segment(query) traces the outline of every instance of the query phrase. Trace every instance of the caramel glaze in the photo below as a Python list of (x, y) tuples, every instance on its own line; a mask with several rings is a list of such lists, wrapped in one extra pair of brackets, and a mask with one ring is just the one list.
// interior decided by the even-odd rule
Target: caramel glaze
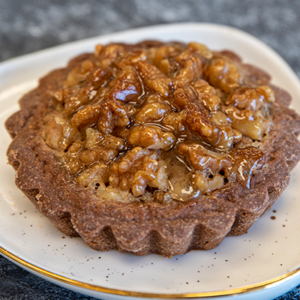
[(84, 187), (93, 188), (100, 198), (119, 201), (156, 201), (164, 204), (173, 201), (185, 201), (202, 194), (206, 194), (221, 188), (229, 182), (238, 182), (245, 187), (251, 189), (251, 177), (263, 167), (266, 158), (259, 148), (259, 141), (267, 134), (270, 123), (268, 112), (269, 104), (275, 100), (273, 91), (267, 86), (253, 86), (241, 75), (239, 63), (231, 60), (227, 57), (211, 51), (202, 44), (163, 43), (147, 41), (136, 45), (114, 44), (96, 46), (95, 54), (68, 73), (60, 88), (53, 96), (53, 111), (45, 116), (45, 140), (48, 146), (55, 150), (64, 168)]

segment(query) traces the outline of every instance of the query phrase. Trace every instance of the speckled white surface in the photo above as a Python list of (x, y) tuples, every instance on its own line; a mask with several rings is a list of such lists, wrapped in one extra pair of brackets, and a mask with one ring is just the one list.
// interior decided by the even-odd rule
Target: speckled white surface
[[(121, 254), (115, 251), (103, 253), (94, 251), (87, 247), (81, 239), (65, 237), (59, 232), (42, 216), (13, 184), (14, 172), (11, 167), (6, 165), (5, 152), (10, 140), (3, 127), (4, 120), (13, 112), (17, 110), (17, 101), (22, 94), (36, 85), (36, 79), (54, 67), (65, 64), (68, 58), (76, 52), (93, 49), (96, 42), (105, 43), (109, 40), (125, 40), (134, 42), (146, 38), (189, 40), (201, 41), (214, 49), (234, 49), (248, 62), (255, 62), (274, 75), (274, 82), (282, 86), (287, 86), (292, 95), (296, 98), (300, 96), (298, 80), (286, 64), (273, 52), (254, 38), (233, 29), (207, 25), (187, 25), (152, 28), (122, 33), (85, 41), (38, 53), (0, 65), (0, 76), (6, 77), (0, 92), (0, 158), (0, 230), (1, 246), (26, 261), (59, 275), (82, 282), (104, 287), (129, 291), (167, 294), (208, 292), (234, 289), (259, 283), (287, 273), (299, 267), (300, 259), (299, 213), (300, 209), (297, 181), (300, 177), (300, 165), (294, 170), (290, 186), (276, 203), (273, 208), (257, 221), (246, 236), (226, 238), (218, 249), (193, 252), (169, 259), (154, 255), (139, 257)], [(285, 291), (285, 287), (292, 287), (283, 283), (277, 294), (270, 293), (263, 299), (268, 299)], [(293, 106), (300, 112), (300, 102), (294, 102)], [(27, 75), (23, 72), (29, 65), (31, 70)], [(39, 61), (43, 61), (42, 67)], [(92, 291), (90, 295), (95, 295)]]

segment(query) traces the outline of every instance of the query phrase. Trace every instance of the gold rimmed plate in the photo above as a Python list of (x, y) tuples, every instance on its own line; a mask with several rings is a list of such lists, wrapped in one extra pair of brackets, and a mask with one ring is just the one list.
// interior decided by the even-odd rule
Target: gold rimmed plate
[(3, 127), (6, 118), (18, 109), (17, 101), (24, 93), (37, 86), (37, 80), (52, 69), (66, 65), (67, 61), (74, 56), (87, 51), (91, 52), (96, 44), (117, 41), (133, 43), (146, 39), (177, 40), (185, 42), (196, 41), (206, 44), (213, 50), (229, 49), (235, 51), (247, 62), (258, 66), (272, 74), (273, 83), (289, 91), (293, 98), (293, 107), (300, 113), (300, 89), (297, 77), (281, 57), (263, 43), (248, 34), (235, 29), (219, 25), (190, 23), (148, 27), (104, 36), (68, 44), (21, 57), (0, 64), (0, 123), (0, 244), (0, 253), (24, 268), (48, 280), (72, 290), (103, 299), (116, 299), (121, 297), (173, 299), (184, 298), (218, 298), (253, 299), (254, 295), (266, 299), (271, 299), (285, 292), (300, 283), (300, 253), (299, 218), (300, 206), (297, 181), (300, 177), (300, 166), (293, 171), (290, 185), (273, 207), (255, 223), (246, 235), (235, 237), (227, 237), (218, 248), (208, 251), (196, 251), (170, 259), (154, 255), (138, 257), (113, 251), (103, 253), (92, 250), (79, 238), (70, 238), (57, 231), (44, 216), (42, 216), (14, 185), (14, 171), (6, 162), (5, 152), (11, 140)]

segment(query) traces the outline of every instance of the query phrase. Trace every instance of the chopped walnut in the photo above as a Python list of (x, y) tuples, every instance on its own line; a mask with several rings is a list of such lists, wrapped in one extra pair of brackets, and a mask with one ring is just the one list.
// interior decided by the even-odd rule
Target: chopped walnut
[(79, 156), (80, 160), (86, 165), (91, 165), (92, 163), (99, 162), (107, 163), (111, 161), (114, 157), (115, 158), (118, 153), (117, 149), (108, 148), (100, 146), (98, 146), (91, 149), (87, 150), (81, 152)]
[(184, 110), (178, 113), (176, 112), (172, 112), (163, 119), (163, 125), (169, 129), (169, 130), (174, 132), (177, 133), (181, 133), (185, 131), (186, 129), (185, 121), (186, 119), (186, 111)]
[(211, 119), (215, 124), (220, 125), (226, 125), (231, 126), (231, 121), (228, 117), (227, 115), (220, 111), (213, 111), (211, 114)]
[(126, 105), (125, 103), (125, 107), (128, 117), (130, 118), (138, 112), (139, 110), (138, 106), (135, 104), (131, 104), (127, 103)]
[[(131, 185), (131, 190), (134, 196), (138, 197), (144, 194), (147, 186), (153, 187), (157, 188), (161, 190), (168, 190), (168, 183), (166, 171), (166, 165), (164, 161), (157, 161), (157, 155), (150, 152), (147, 155), (145, 152), (141, 154), (141, 149), (133, 148), (130, 159), (123, 158), (118, 166), (116, 162), (112, 170), (113, 174), (111, 175), (110, 180), (113, 186), (118, 185), (121, 190), (127, 190)], [(137, 153), (137, 158), (132, 159)]]
[(157, 67), (159, 68), (161, 63), (164, 59), (168, 59), (172, 57), (174, 57), (179, 54), (180, 50), (177, 46), (173, 45), (162, 45), (156, 50), (155, 55), (153, 60), (153, 64)]
[(114, 135), (118, 136), (116, 137), (121, 137), (123, 140), (127, 139), (128, 136), (130, 131), (128, 128), (121, 127), (118, 127), (114, 128)]
[(226, 169), (231, 168), (233, 161), (231, 156), (225, 153), (220, 153), (209, 150), (203, 146), (199, 144), (193, 143), (183, 143), (178, 145), (178, 150), (179, 154), (184, 155), (187, 157), (194, 169), (204, 172), (208, 172), (209, 174), (219, 172)]
[(265, 104), (269, 102), (273, 102), (275, 98), (274, 93), (271, 88), (270, 88), (266, 86), (259, 86), (261, 87), (253, 88), (244, 87), (235, 91), (230, 95), (229, 96), (227, 100), (227, 103), (233, 105), (239, 109), (242, 110), (250, 110), (254, 112), (255, 112), (264, 108)]
[(262, 92), (265, 98), (266, 102), (271, 103), (275, 101), (275, 94), (273, 90), (268, 86), (262, 85), (263, 86), (258, 86), (256, 89), (261, 92)]
[(190, 127), (193, 131), (197, 132), (202, 137), (212, 144), (216, 144), (218, 142), (219, 138), (219, 131), (217, 127), (215, 125), (210, 119), (208, 110), (207, 110), (200, 104), (193, 103), (189, 103), (188, 107), (187, 108), (187, 115), (186, 122)]
[(124, 52), (124, 48), (122, 45), (116, 44), (111, 44), (104, 47), (101, 45), (97, 45), (96, 48), (95, 54), (98, 59), (101, 66), (101, 67), (106, 68), (110, 67), (120, 54)]
[(85, 148), (90, 149), (91, 149), (98, 146), (102, 146), (120, 151), (125, 149), (125, 143), (123, 139), (112, 135), (105, 135), (103, 136), (98, 130), (90, 128), (86, 129), (86, 133)]
[(103, 164), (93, 164), (93, 165), (82, 172), (76, 179), (79, 184), (85, 187), (90, 186), (95, 188), (98, 185), (96, 184), (100, 185), (100, 183), (104, 183), (108, 182), (109, 174), (109, 168), (107, 165)]
[(166, 74), (170, 73), (172, 68), (169, 60), (168, 59), (164, 59), (160, 62), (159, 67), (159, 69), (165, 74)]
[[(132, 181), (132, 191), (133, 195), (137, 197), (143, 195), (145, 192), (146, 187), (150, 184), (150, 182), (154, 180), (155, 178), (155, 174), (152, 172), (141, 170), (134, 174)], [(156, 164), (153, 162), (150, 163), (155, 167), (157, 166), (157, 160), (156, 162), (155, 160)]]
[(100, 112), (100, 105), (87, 105), (87, 106), (76, 112), (73, 116), (71, 120), (72, 125), (75, 127), (79, 128), (83, 128), (89, 126), (95, 125), (98, 121), (99, 116)]
[(223, 187), (224, 183), (224, 177), (219, 174), (218, 173), (210, 177), (205, 175), (200, 172), (197, 171), (192, 174), (192, 179), (191, 181), (193, 186), (203, 194), (206, 194)]
[(141, 77), (146, 85), (149, 89), (158, 93), (163, 97), (168, 97), (171, 83), (171, 79), (169, 78), (157, 68), (154, 66), (144, 61), (140, 61), (137, 65), (137, 69)]
[(255, 116), (252, 111), (248, 110), (240, 110), (233, 106), (222, 107), (223, 112), (227, 114), (227, 115), (231, 121), (232, 125), (233, 128), (238, 130), (241, 133), (245, 135), (250, 137), (255, 140), (261, 140), (263, 136), (264, 132), (263, 120), (261, 116)]
[(202, 79), (199, 79), (192, 84), (192, 85), (195, 90), (199, 96), (205, 94), (217, 95), (216, 94), (216, 89), (212, 86), (206, 81)]
[(53, 149), (58, 150), (64, 150), (66, 149), (75, 141), (79, 134), (76, 128), (69, 124), (65, 119), (58, 117), (54, 117), (53, 119), (48, 121), (45, 128), (45, 133), (46, 144)]
[(109, 80), (111, 76), (111, 72), (102, 68), (96, 67), (91, 69), (89, 74), (84, 84), (86, 86), (90, 86), (94, 88), (96, 90), (103, 85)]
[(173, 133), (169, 132), (163, 132), (159, 127), (155, 126), (137, 126), (131, 129), (127, 139), (129, 144), (133, 146), (139, 146), (150, 149), (160, 149), (169, 150), (175, 143), (176, 139)]
[(216, 148), (220, 149), (221, 150), (227, 150), (233, 147), (233, 145), (239, 142), (242, 136), (241, 132), (238, 130), (231, 127), (227, 125), (221, 125), (219, 126), (220, 132), (219, 140), (216, 146)]
[(128, 191), (123, 191), (118, 188), (116, 188), (109, 186), (107, 187), (102, 183), (101, 182), (97, 190), (97, 195), (102, 199), (109, 200), (107, 201), (111, 201), (126, 202), (124, 203), (130, 202), (130, 195)]
[(64, 90), (60, 90), (55, 93), (54, 96), (57, 100), (64, 103), (64, 109), (67, 115), (71, 115), (73, 113), (80, 107), (88, 102), (92, 95), (94, 90), (92, 87), (81, 87), (83, 88), (73, 87), (75, 88)]
[(200, 79), (193, 83), (193, 87), (196, 92), (198, 96), (198, 97), (206, 108), (211, 111), (216, 111), (220, 108), (220, 104), (221, 100), (220, 99), (216, 94), (216, 90), (205, 81), (201, 79)]
[(90, 70), (94, 65), (94, 63), (93, 62), (89, 60), (86, 60), (82, 62), (80, 66), (75, 68), (70, 72), (69, 73), (64, 83), (64, 86), (67, 87), (71, 87), (76, 85), (80, 82), (84, 80), (88, 75)]
[(204, 45), (199, 43), (193, 42), (192, 42), (188, 44), (188, 48), (194, 50), (194, 51), (202, 56), (207, 59), (211, 59), (213, 57), (213, 53)]
[(167, 74), (171, 71), (172, 67), (171, 68), (170, 58), (172, 58), (176, 56), (180, 53), (181, 49), (178, 46), (174, 45), (163, 45), (156, 50), (155, 55), (153, 59), (153, 65), (160, 69), (163, 73)]
[(62, 162), (64, 163), (65, 167), (69, 174), (74, 175), (78, 174), (84, 168), (84, 164), (80, 161), (79, 156), (80, 151), (83, 149), (83, 146), (81, 142), (74, 142), (69, 148), (67, 152), (62, 157)]
[(144, 99), (143, 105), (145, 105), (153, 103), (160, 103), (165, 101), (165, 99), (163, 97), (156, 93), (150, 93), (145, 100)]
[(134, 195), (139, 195), (144, 194), (140, 192), (145, 190), (146, 186), (151, 180), (155, 179), (155, 174), (158, 164), (157, 160), (158, 156), (156, 152), (152, 150), (144, 149), (140, 147), (136, 147), (126, 153), (126, 155), (116, 162), (113, 163), (111, 167), (111, 174), (109, 178), (110, 185), (113, 187), (118, 187), (123, 191), (132, 188)]
[(187, 110), (187, 115), (186, 122), (190, 127), (194, 131), (198, 133), (203, 139), (215, 147), (223, 150), (227, 150), (231, 148), (234, 143), (238, 142), (241, 137), (240, 135), (236, 136), (238, 132), (233, 130), (230, 126), (226, 125), (221, 125), (219, 126), (213, 122), (212, 118), (209, 116), (209, 112), (201, 104), (189, 103)]
[(178, 88), (174, 91), (173, 96), (173, 104), (177, 110), (182, 110), (188, 106), (188, 104), (192, 102), (197, 99), (195, 95), (190, 87), (184, 87), (182, 88)]
[(103, 133), (104, 134), (111, 134), (114, 128), (117, 127), (125, 127), (129, 125), (130, 121), (125, 108), (124, 105), (119, 102), (112, 100), (105, 100), (101, 105), (99, 117), (98, 126), (99, 131)]
[(135, 117), (135, 122), (139, 124), (149, 123), (154, 122), (160, 121), (167, 115), (172, 111), (171, 106), (165, 103), (150, 103), (145, 105), (138, 111), (138, 112)]
[(142, 49), (131, 52), (128, 52), (124, 53), (124, 55), (120, 57), (119, 58), (115, 63), (118, 68), (123, 69), (128, 66), (131, 66), (136, 64), (140, 61), (143, 61), (147, 59), (147, 50), (143, 49)]
[(190, 83), (195, 80), (199, 79), (199, 78), (202, 73), (202, 66), (201, 59), (196, 55), (187, 49), (174, 59), (183, 67), (181, 69), (176, 76), (173, 81), (173, 84), (175, 88), (182, 87), (185, 85)]
[(231, 92), (236, 88), (240, 86), (241, 82), (241, 78), (237, 68), (229, 59), (224, 57), (222, 58), (217, 58), (212, 60), (206, 71), (206, 76), (208, 79), (209, 83), (227, 93)]
[(87, 128), (86, 131), (85, 148), (88, 149), (92, 149), (93, 147), (100, 146), (103, 138), (101, 133), (97, 130), (92, 128)]
[(125, 173), (133, 169), (135, 170), (135, 172), (140, 169), (139, 165), (143, 162), (142, 161), (146, 156), (150, 159), (152, 159), (157, 160), (159, 157), (157, 153), (153, 150), (146, 149), (139, 147), (135, 147), (127, 152), (127, 154), (121, 158), (116, 162), (114, 162), (111, 168), (113, 174), (114, 173)]
[(102, 140), (101, 143), (101, 145), (107, 147), (107, 148), (111, 148), (116, 150), (121, 151), (125, 149), (125, 143), (123, 139), (112, 135), (105, 135)]
[(167, 193), (162, 191), (158, 191), (154, 194), (155, 200), (155, 201), (161, 204), (167, 205), (168, 204), (173, 201), (173, 198), (170, 192)]
[(227, 104), (232, 105), (236, 107), (241, 110), (248, 109), (246, 110), (256, 111), (262, 108), (264, 104), (264, 95), (258, 91), (254, 88), (250, 88), (244, 87), (234, 91), (228, 98), (227, 100)]
[(135, 101), (139, 98), (142, 93), (142, 88), (136, 71), (134, 67), (130, 66), (126, 66), (117, 76), (115, 79), (110, 82), (108, 86), (109, 90), (105, 97), (107, 99), (119, 100), (124, 102)]

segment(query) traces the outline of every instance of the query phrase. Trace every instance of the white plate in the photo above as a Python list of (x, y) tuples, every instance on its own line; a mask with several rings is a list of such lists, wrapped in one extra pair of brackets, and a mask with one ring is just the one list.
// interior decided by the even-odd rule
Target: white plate
[[(22, 267), (54, 283), (85, 294), (104, 299), (116, 299), (124, 296), (142, 298), (210, 298), (217, 295), (219, 300), (235, 294), (235, 299), (253, 299), (254, 295), (260, 299), (270, 299), (283, 293), (300, 283), (300, 224), (299, 220), (300, 204), (297, 200), (299, 192), (300, 164), (293, 172), (290, 185), (271, 210), (256, 222), (247, 235), (226, 238), (218, 248), (210, 251), (196, 251), (169, 259), (154, 255), (143, 257), (122, 254), (115, 251), (103, 253), (92, 250), (80, 239), (65, 237), (51, 225), (45, 217), (41, 215), (14, 185), (14, 170), (6, 164), (5, 152), (11, 140), (3, 127), (4, 120), (18, 109), (17, 101), (23, 93), (35, 87), (37, 83), (37, 79), (52, 69), (64, 66), (70, 58), (77, 54), (87, 51), (93, 51), (95, 44), (113, 41), (136, 42), (145, 39), (192, 41), (198, 41), (207, 45), (214, 50), (231, 49), (240, 54), (245, 61), (257, 65), (272, 74), (274, 83), (288, 90), (295, 99), (300, 99), (300, 91), (298, 79), (288, 65), (271, 49), (255, 38), (244, 32), (224, 26), (208, 24), (178, 24), (138, 29), (85, 40), (42, 51), (5, 62), (0, 65), (0, 152), (0, 252)], [(300, 101), (294, 100), (293, 107), (300, 112)], [(270, 216), (275, 216), (277, 220), (272, 220)]]

